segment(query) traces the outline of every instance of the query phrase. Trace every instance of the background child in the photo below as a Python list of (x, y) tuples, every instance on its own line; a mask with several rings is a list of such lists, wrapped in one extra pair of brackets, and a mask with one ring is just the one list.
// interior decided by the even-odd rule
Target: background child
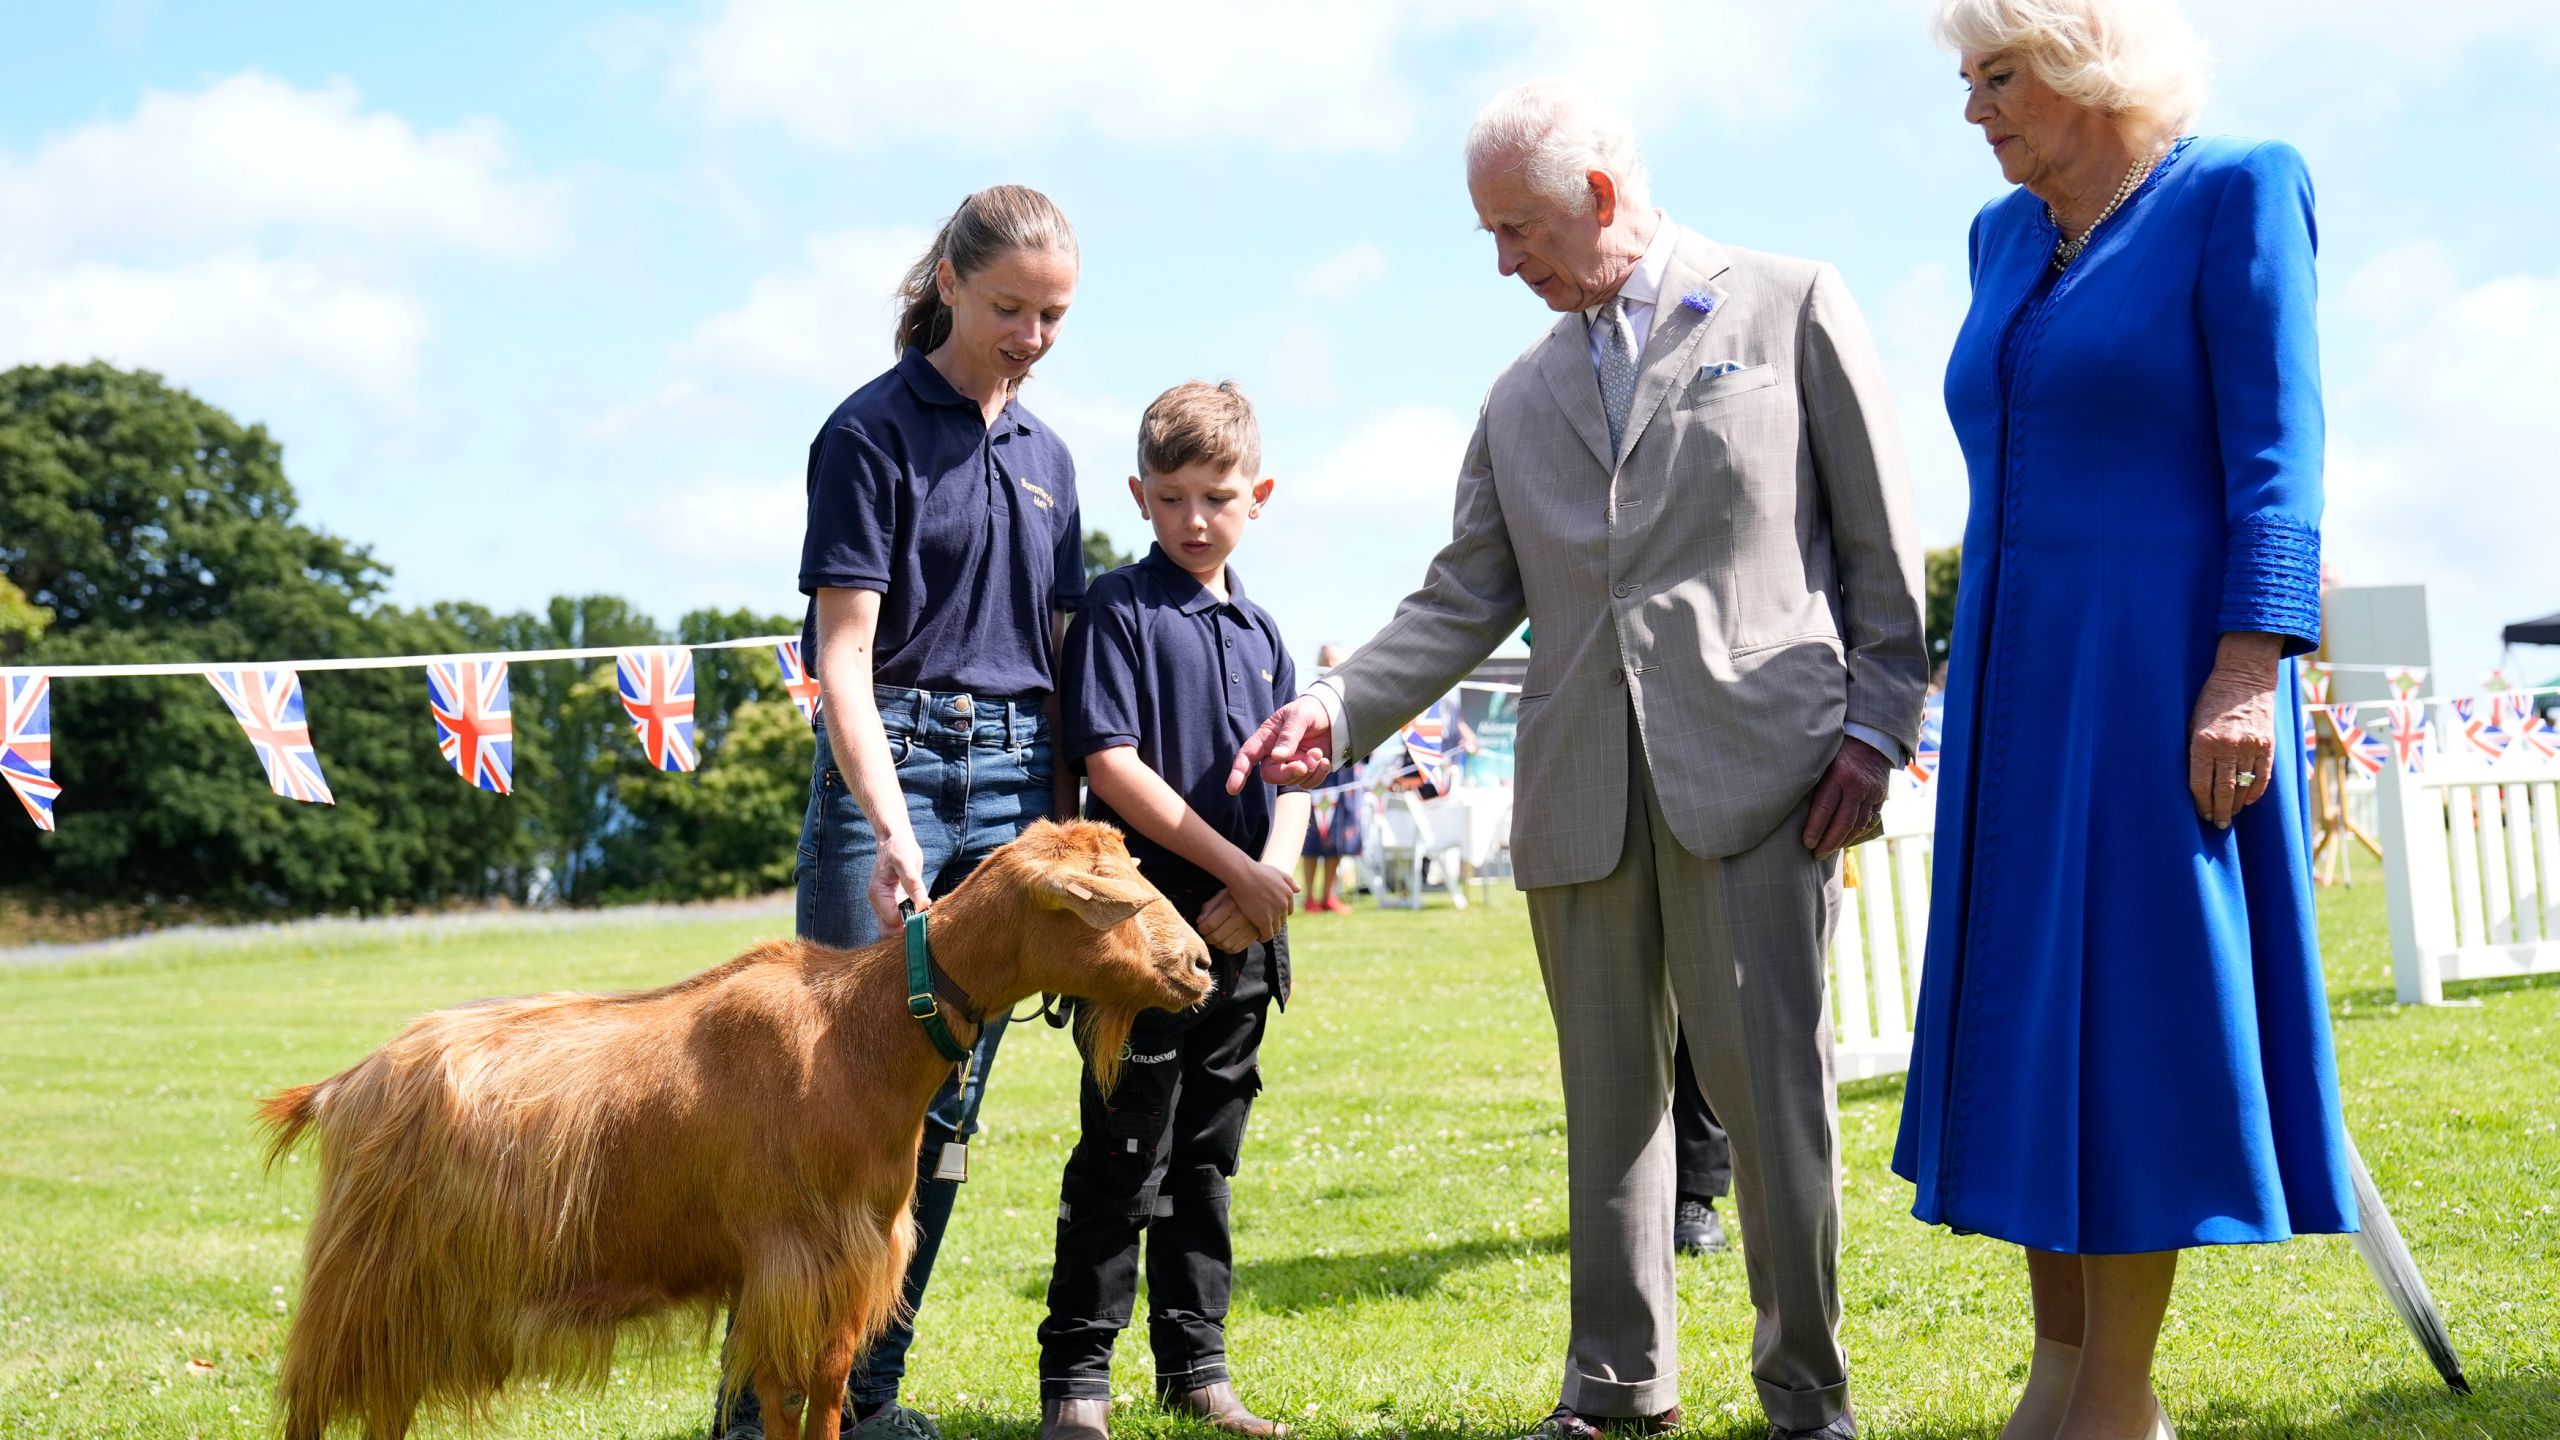
[[(1347, 912), (1350, 907), (1338, 895), (1340, 860), (1361, 855), (1364, 845), (1365, 794), (1356, 787), (1362, 778), (1363, 766), (1356, 761), (1345, 764), (1327, 779), (1315, 801), (1302, 848), (1298, 883), (1306, 896), (1303, 907), (1308, 913)], [(1325, 644), (1318, 652), (1320, 673), (1338, 663), (1349, 653), (1339, 644)]]

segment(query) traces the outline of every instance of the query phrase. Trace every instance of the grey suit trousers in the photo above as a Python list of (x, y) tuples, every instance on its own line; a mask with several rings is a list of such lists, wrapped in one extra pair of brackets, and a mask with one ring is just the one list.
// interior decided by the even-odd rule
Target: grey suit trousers
[(1587, 1415), (1650, 1416), (1678, 1403), (1673, 1224), (1675, 1181), (1669, 1098), (1675, 1003), (1704, 1093), (1730, 1134), (1749, 1291), (1756, 1313), (1751, 1372), (1770, 1420), (1789, 1429), (1820, 1428), (1848, 1407), (1847, 1361), (1837, 1341), (1840, 1171), (1825, 958), (1840, 888), (1838, 859), (1817, 861), (1801, 842), (1802, 807), (1750, 850), (1714, 860), (1691, 855), (1669, 832), (1640, 738), (1631, 733), (1625, 846), (1615, 870), (1600, 880), (1526, 891), (1544, 980), (1559, 1039), (1568, 1139), (1572, 1323), (1561, 1403)]

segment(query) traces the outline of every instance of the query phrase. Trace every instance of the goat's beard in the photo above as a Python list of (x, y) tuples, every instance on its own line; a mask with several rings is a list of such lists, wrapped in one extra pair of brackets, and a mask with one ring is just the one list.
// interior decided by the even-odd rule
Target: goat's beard
[(1129, 1036), (1139, 1012), (1137, 1008), (1084, 1002), (1078, 1005), (1075, 1031), (1078, 1048), (1085, 1055), (1098, 1090), (1106, 1096), (1113, 1090), (1121, 1071)]

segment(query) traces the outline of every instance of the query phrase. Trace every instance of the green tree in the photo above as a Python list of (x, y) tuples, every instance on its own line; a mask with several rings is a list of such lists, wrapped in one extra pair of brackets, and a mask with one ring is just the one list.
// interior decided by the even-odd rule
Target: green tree
[[(24, 650), (27, 662), (65, 664), (401, 653), (460, 649), (465, 637), (449, 621), (377, 605), (385, 574), (363, 550), (302, 524), (273, 439), (150, 375), (96, 364), (0, 371), (0, 567), (54, 622)], [(355, 909), (492, 894), (521, 841), (505, 801), (462, 784), (435, 753), (422, 676), (412, 671), (315, 672), (302, 677), (306, 709), (337, 804), (303, 805), (271, 795), (251, 747), (210, 686), (189, 677), (65, 681), (54, 686), (55, 774), (64, 784), (59, 835), (0, 824), (0, 873), (49, 895), (122, 900), (183, 900), (237, 911)]]
[(1088, 581), (1111, 570), (1133, 563), (1139, 556), (1118, 550), (1106, 534), (1097, 530), (1087, 529), (1083, 537), (1083, 563)]
[(56, 629), (65, 633), (103, 624), (128, 633), (196, 636), (205, 625), (229, 625), (235, 638), (257, 641), (305, 622), (315, 613), (347, 614), (377, 595), (388, 576), (363, 549), (293, 522), (298, 503), (282, 469), (280, 446), (258, 425), (247, 426), (152, 375), (95, 364), (0, 371), (0, 567), (34, 604), (53, 610)]
[[(600, 832), (579, 898), (601, 900), (722, 898), (789, 883), (805, 800), (812, 743), (810, 731), (781, 687), (778, 664), (768, 648), (694, 649), (697, 770), (690, 774), (665, 774), (648, 765), (634, 744), (622, 745), (593, 773), (610, 791), (612, 817)], [(677, 642), (699, 647), (731, 639), (795, 632), (793, 620), (741, 610), (692, 612), (677, 622)]]
[(765, 892), (790, 885), (808, 793), (812, 748), (811, 729), (787, 698), (744, 700), (730, 713), (722, 747), (696, 774), (625, 776), (619, 790), (633, 823), (604, 837), (596, 876), (597, 897), (607, 902), (731, 897)]
[(1929, 654), (1933, 664), (1947, 659), (1953, 630), (1961, 557), (1961, 546), (1952, 545), (1928, 550), (1925, 557), (1925, 629)]
[[(519, 798), (526, 802), (524, 821), (537, 858), (523, 894), (530, 900), (593, 903), (600, 893), (594, 869), (606, 834), (628, 821), (615, 790), (622, 762), (641, 763), (632, 726), (620, 702), (612, 660), (585, 662), (543, 662), (510, 668)], [(629, 648), (666, 644), (668, 637), (655, 621), (618, 596), (555, 596), (540, 614), (497, 617), (494, 633), (474, 643), (515, 651), (561, 648)]]
[(28, 644), (41, 637), (50, 626), (54, 617), (49, 609), (33, 604), (5, 574), (0, 574), (0, 660), (12, 658), (21, 652)]

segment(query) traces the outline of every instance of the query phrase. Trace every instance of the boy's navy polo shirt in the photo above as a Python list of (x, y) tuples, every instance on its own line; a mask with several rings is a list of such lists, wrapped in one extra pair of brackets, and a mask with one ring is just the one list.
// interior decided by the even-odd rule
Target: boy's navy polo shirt
[(810, 596), (801, 647), (812, 676), (818, 672), (815, 592), (825, 588), (867, 589), (882, 593), (872, 675), (876, 684), (1004, 698), (1042, 698), (1055, 689), (1049, 641), (1051, 611), (1077, 609), (1085, 590), (1080, 519), (1071, 456), (1060, 437), (1012, 400), (992, 424), (913, 347), (892, 368), (841, 402), (811, 445), (807, 473), (808, 511), (798, 587)]
[[(1226, 780), (1236, 752), (1267, 716), (1297, 693), (1294, 668), (1273, 617), (1249, 600), (1238, 572), (1227, 569), (1228, 600), (1222, 602), (1166, 556), (1158, 545), (1144, 559), (1095, 579), (1067, 635), (1062, 674), (1063, 725), (1069, 756), (1078, 762), (1105, 748), (1127, 745), (1211, 827), (1247, 853), (1259, 857), (1269, 837), (1277, 791), (1257, 776), (1236, 797), (1226, 794)], [(1189, 916), (1224, 886), (1191, 861), (1166, 849), (1121, 820), (1099, 796), (1087, 793), (1086, 816), (1118, 825), (1150, 881)]]

